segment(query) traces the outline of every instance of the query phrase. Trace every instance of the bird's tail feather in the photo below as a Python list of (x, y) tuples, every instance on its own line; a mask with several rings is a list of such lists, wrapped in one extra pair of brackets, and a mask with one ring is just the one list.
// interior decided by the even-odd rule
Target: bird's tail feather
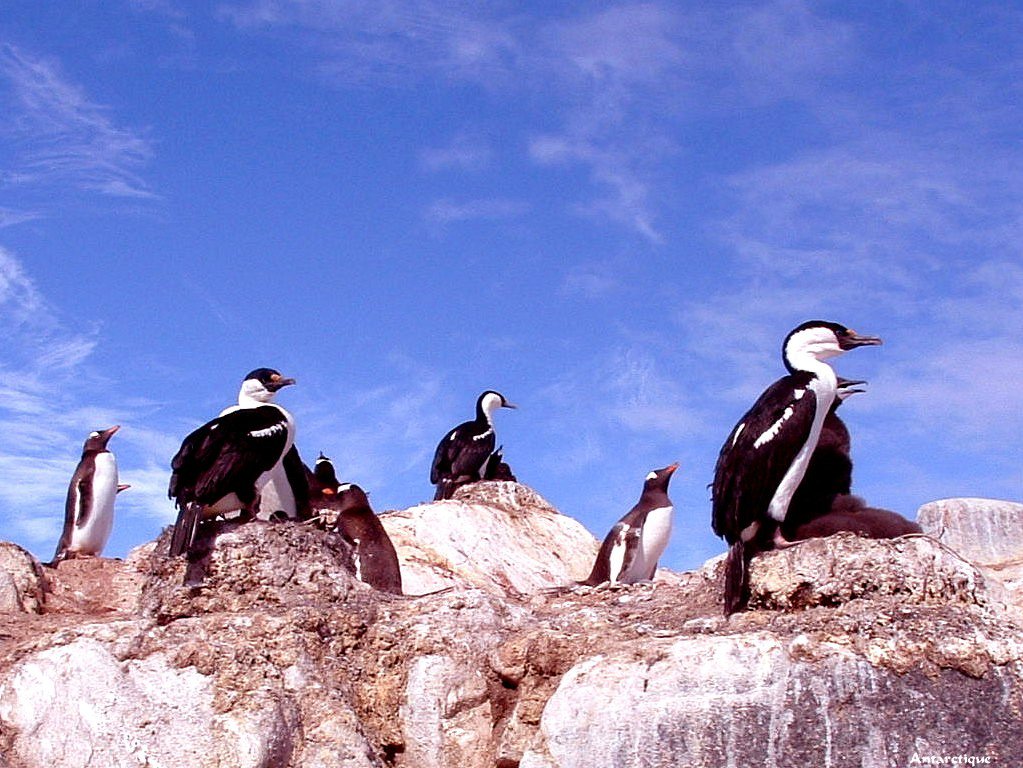
[(193, 542), (199, 518), (200, 505), (193, 503), (187, 503), (181, 506), (173, 531), (169, 548), (169, 556), (174, 557), (186, 553), (190, 548)]
[(740, 538), (730, 547), (725, 564), (724, 612), (726, 616), (730, 615), (745, 608), (749, 598), (748, 567), (754, 553)]

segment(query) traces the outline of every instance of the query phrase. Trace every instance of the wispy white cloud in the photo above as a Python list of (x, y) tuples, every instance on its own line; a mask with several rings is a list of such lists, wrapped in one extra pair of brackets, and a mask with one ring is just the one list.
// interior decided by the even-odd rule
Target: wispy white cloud
[(36, 211), (20, 210), (0, 207), (0, 229), (38, 219), (42, 218), (42, 214)]
[[(815, 95), (826, 77), (843, 69), (856, 49), (852, 26), (831, 20), (801, 0), (784, 0), (735, 8), (682, 8), (663, 2), (630, 2), (554, 15), (525, 12), (452, 0), (364, 3), (317, 0), (256, 0), (221, 4), (218, 16), (242, 32), (278, 35), (312, 57), (311, 67), (341, 86), (364, 84), (404, 86), (424, 81), (470, 83), (488, 93), (544, 105), (544, 128), (522, 126), (528, 159), (545, 167), (585, 168), (594, 193), (564, 200), (564, 211), (627, 229), (655, 246), (666, 242), (664, 219), (675, 191), (672, 179), (663, 176), (663, 165), (683, 151), (676, 137), (691, 115), (719, 108), (722, 97), (732, 108)], [(427, 171), (442, 168), (478, 169), (487, 159), (481, 148), (456, 141), (451, 147), (423, 152), (422, 161)]]
[(318, 57), (318, 70), (333, 80), (350, 85), (370, 82), (400, 84), (432, 77), (485, 81), (504, 68), (509, 52), (517, 43), (504, 24), (490, 16), (485, 8), (468, 3), (425, 0), (402, 2), (391, 0), (368, 4), (349, 0), (304, 0), (300, 2), (285, 0), (257, 0), (253, 2), (222, 3), (217, 12), (219, 17), (241, 30), (289, 35), (300, 45), (309, 49)]
[(490, 165), (494, 151), (486, 141), (463, 134), (458, 134), (447, 146), (428, 148), (421, 152), (420, 159), (423, 167), (428, 171), (435, 172), (450, 170), (480, 171), (485, 169)]
[(758, 6), (753, 5), (734, 10), (724, 26), (729, 64), (737, 68), (737, 86), (743, 94), (761, 102), (797, 98), (812, 98), (827, 77), (842, 72), (854, 61), (857, 54), (857, 43), (853, 25), (821, 16), (812, 5), (804, 0), (774, 0)]
[[(436, 443), (452, 425), (444, 414), (463, 412), (450, 397), (450, 384), (443, 375), (401, 359), (392, 360), (388, 374), (380, 379), (390, 382), (374, 388), (353, 388), (342, 383), (337, 386), (322, 385), (302, 393), (298, 407), (303, 414), (296, 441), (305, 463), (311, 465), (320, 451), (332, 458), (340, 478), (359, 484), (368, 491), (382, 488), (411, 487), (422, 489), (423, 498), (430, 492), (426, 477)], [(388, 503), (378, 498), (374, 502)]]
[(610, 405), (608, 412), (622, 426), (634, 432), (647, 435), (660, 433), (681, 442), (703, 428), (702, 412), (692, 401), (692, 397), (685, 392), (677, 374), (669, 371), (651, 353), (633, 348), (619, 351), (609, 362), (606, 379)]
[(137, 12), (153, 14), (167, 18), (176, 21), (182, 21), (186, 19), (188, 15), (180, 5), (172, 0), (126, 0), (128, 7)]
[(625, 441), (636, 440), (647, 446), (669, 443), (684, 444), (707, 429), (706, 411), (683, 386), (683, 380), (676, 371), (674, 358), (657, 345), (613, 344), (608, 350), (567, 369), (548, 385), (540, 388), (534, 398), (542, 403), (545, 411), (557, 415), (543, 427), (550, 435), (549, 447), (552, 454), (573, 456), (573, 462), (551, 458), (563, 471), (573, 472), (603, 461), (610, 445), (620, 450)]
[(584, 263), (570, 268), (565, 275), (560, 288), (562, 294), (568, 296), (576, 296), (592, 300), (604, 298), (620, 288), (621, 280), (613, 266), (608, 263)]
[(82, 89), (69, 81), (55, 62), (35, 57), (19, 48), (6, 43), (0, 45), (0, 74), (10, 96), (10, 106), (4, 130), (17, 141), (20, 149), (14, 158), (14, 165), (4, 173), (9, 185), (64, 185), (82, 191), (113, 198), (149, 199), (156, 197), (139, 172), (152, 156), (152, 147), (149, 141), (132, 130), (116, 125), (106, 108), (91, 101)]
[(506, 199), (486, 199), (457, 202), (445, 199), (436, 201), (425, 210), (424, 216), (427, 221), (439, 224), (448, 224), (473, 220), (500, 220), (520, 217), (528, 211), (530, 206), (525, 201)]
[(3, 342), (3, 353), (0, 357), (0, 430), (6, 436), (0, 451), (0, 538), (15, 538), (42, 556), (48, 556), (61, 530), (67, 484), (78, 460), (83, 442), (90, 431), (120, 423), (122, 428), (113, 447), (115, 454), (131, 457), (121, 468), (122, 481), (132, 484), (131, 496), (117, 502), (128, 516), (136, 514), (152, 520), (166, 521), (171, 514), (166, 495), (167, 469), (158, 469), (176, 449), (177, 439), (136, 425), (153, 408), (145, 403), (115, 398), (108, 381), (92, 370), (90, 359), (100, 341), (97, 330), (71, 331), (58, 310), (46, 298), (15, 255), (0, 246), (0, 338)]
[(534, 137), (529, 144), (529, 154), (534, 161), (542, 165), (564, 165), (580, 163), (590, 168), (590, 177), (594, 184), (607, 194), (587, 201), (575, 201), (569, 204), (569, 208), (579, 214), (600, 221), (609, 220), (633, 230), (653, 244), (660, 244), (665, 241), (655, 224), (649, 184), (644, 179), (644, 175), (636, 169), (631, 149), (606, 145), (599, 146), (583, 135), (545, 135)]

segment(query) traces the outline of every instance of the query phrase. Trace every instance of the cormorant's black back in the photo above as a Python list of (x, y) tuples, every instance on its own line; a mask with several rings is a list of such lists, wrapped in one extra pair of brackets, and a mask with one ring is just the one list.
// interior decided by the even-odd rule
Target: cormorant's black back
[[(798, 372), (780, 379), (769, 386), (742, 418), (726, 439), (717, 459), (712, 490), (712, 529), (731, 545), (748, 525), (766, 516), (771, 499), (794, 458), (810, 434), (814, 415), (815, 395), (808, 387), (813, 374)], [(782, 426), (775, 437), (758, 445), (757, 440), (769, 429), (780, 422)], [(791, 393), (799, 389), (805, 393), (795, 401)], [(789, 416), (785, 418), (786, 410), (794, 408)]]
[(249, 503), (255, 497), (255, 483), (262, 473), (270, 470), (280, 458), (288, 439), (287, 422), (282, 410), (272, 404), (232, 411), (209, 422), (187, 436), (171, 462), (172, 472), (168, 493), (179, 508), (190, 503), (212, 505), (230, 493), (236, 493), (243, 502)]

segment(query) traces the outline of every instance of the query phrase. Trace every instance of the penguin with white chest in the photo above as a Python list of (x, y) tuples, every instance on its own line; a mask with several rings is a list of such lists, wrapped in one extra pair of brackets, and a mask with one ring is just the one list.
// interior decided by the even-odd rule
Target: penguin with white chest
[(238, 511), (249, 520), (258, 513), (260, 492), (294, 444), (295, 428), (292, 416), (273, 401), (279, 390), (296, 382), (272, 369), (260, 368), (252, 371), (243, 380), (237, 405), (228, 409), (187, 436), (171, 462), (172, 472), (168, 494), (175, 502), (179, 511), (168, 554), (174, 556), (191, 551), (199, 522), (208, 517)]
[(640, 499), (633, 508), (614, 525), (603, 541), (590, 574), (581, 584), (594, 586), (607, 582), (613, 585), (618, 583), (629, 584), (652, 580), (659, 560), (667, 546), (673, 522), (674, 508), (667, 494), (668, 483), (679, 465), (676, 463), (662, 469), (651, 471), (646, 477)]
[(730, 432), (718, 456), (712, 488), (712, 529), (730, 545), (725, 567), (725, 614), (730, 614), (744, 607), (748, 598), (748, 565), (755, 553), (773, 548), (776, 542), (785, 543), (779, 527), (785, 522), (791, 500), (802, 481), (837, 393), (837, 375), (825, 361), (858, 347), (882, 344), (878, 337), (863, 336), (837, 323), (811, 320), (794, 328), (783, 341), (783, 360), (789, 374), (770, 385)]
[(493, 423), (493, 413), (500, 408), (517, 408), (497, 391), (487, 390), (477, 398), (475, 419), (463, 423), (450, 430), (438, 444), (431, 467), (430, 482), (436, 486), (435, 500), (449, 499), (458, 487), (481, 479), (481, 473), (496, 445), (496, 440)]
[(108, 429), (92, 432), (85, 441), (81, 458), (70, 481), (66, 500), (64, 527), (51, 564), (55, 565), (62, 560), (82, 556), (97, 556), (101, 554), (111, 534), (114, 514), (114, 504), (117, 493), (128, 486), (118, 485), (118, 472), (115, 455), (107, 448), (109, 440), (120, 429), (119, 424)]

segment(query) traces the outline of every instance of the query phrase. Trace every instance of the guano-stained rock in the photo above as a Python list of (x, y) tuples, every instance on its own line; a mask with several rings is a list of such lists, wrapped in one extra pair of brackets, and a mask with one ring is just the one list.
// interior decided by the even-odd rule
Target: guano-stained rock
[(41, 565), (30, 553), (13, 543), (0, 541), (0, 614), (25, 612), (40, 614), (47, 585), (46, 578)]
[(988, 499), (959, 498), (934, 501), (921, 506), (917, 513), (917, 521), (926, 533), (952, 548), (974, 563), (989, 566), (1015, 561), (1023, 561), (1023, 503)]
[[(7, 613), (0, 635), (0, 768), (203, 765), (224, 768), (561, 768), (569, 766), (910, 766), (914, 755), (973, 754), (1011, 765), (1023, 740), (1023, 628), (1011, 594), (949, 547), (923, 536), (881, 542), (841, 535), (758, 556), (752, 566), (753, 611), (722, 616), (720, 558), (691, 573), (661, 572), (653, 585), (560, 588), (588, 572), (597, 542), (576, 523), (560, 516), (527, 487), (508, 483), (484, 483), (459, 490), (460, 498), (396, 513), (403, 531), (428, 530), (425, 543), (409, 541), (406, 554), (431, 559), (418, 584), (448, 587), (419, 597), (382, 594), (354, 579), (347, 544), (299, 523), (226, 525), (197, 564), (166, 558), (166, 534), (123, 561), (95, 559), (47, 570), (39, 613)], [(593, 547), (574, 564), (556, 554)]]
[(985, 575), (1000, 582), (1012, 596), (1017, 605), (1023, 605), (1023, 504), (1001, 500), (960, 498), (940, 500), (923, 505), (918, 511), (917, 520), (925, 532), (979, 566)]
[(896, 597), (903, 603), (954, 603), (983, 604), (990, 599), (987, 582), (979, 569), (954, 552), (927, 536), (913, 535), (892, 539), (866, 539), (847, 532), (825, 538), (805, 540), (785, 549), (762, 553), (752, 561), (750, 568), (750, 607), (774, 610), (789, 610), (819, 605), (834, 606), (870, 596)]
[(830, 768), (847, 765), (881, 768), (909, 765), (913, 755), (989, 755), (998, 764), (1016, 759), (1023, 736), (1018, 670), (999, 670), (984, 679), (965, 679), (956, 673), (943, 673), (932, 679), (918, 672), (900, 675), (876, 666), (837, 644), (819, 647), (811, 663), (795, 658), (784, 640), (762, 633), (739, 636), (710, 636), (659, 641), (649, 644), (640, 658), (626, 652), (591, 658), (575, 666), (564, 678), (544, 710), (539, 737), (521, 759), (520, 768), (664, 768), (671, 766), (743, 766), (773, 768), (808, 765)]
[(487, 481), (457, 489), (454, 499), (426, 504), (382, 515), (381, 520), (397, 550), (401, 566), (404, 590), (409, 596), (451, 587), (472, 587), (484, 589), (498, 595), (531, 593), (540, 589), (565, 585), (586, 577), (593, 563), (599, 544), (579, 522), (559, 513), (533, 490), (516, 483)]
[[(140, 765), (200, 765), (219, 750), (211, 725), (214, 717), (212, 681), (192, 668), (173, 669), (164, 655), (156, 653), (141, 661), (119, 661), (105, 644), (89, 639), (81, 639), (30, 655), (6, 672), (0, 686), (0, 723), (16, 732), (11, 754), (27, 766), (136, 768)], [(216, 766), (245, 765), (240, 754), (227, 752)], [(230, 742), (221, 742), (221, 750)]]

